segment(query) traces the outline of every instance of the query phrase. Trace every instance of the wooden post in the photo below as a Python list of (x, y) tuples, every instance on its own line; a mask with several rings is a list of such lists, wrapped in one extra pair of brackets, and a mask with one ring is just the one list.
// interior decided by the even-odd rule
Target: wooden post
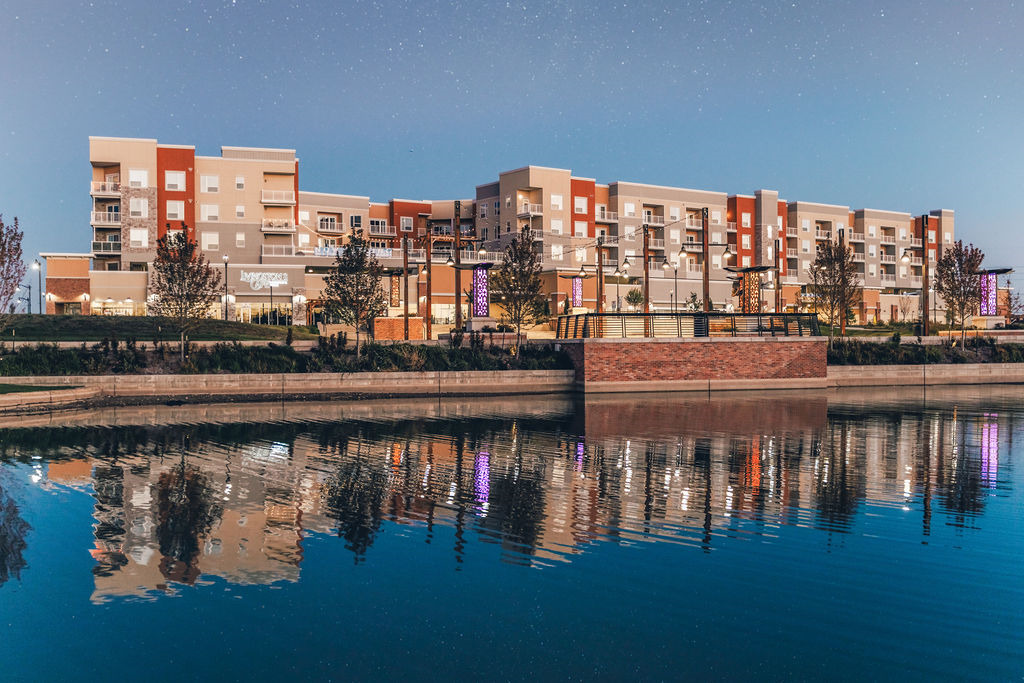
[(643, 223), (643, 274), (644, 280), (643, 284), (644, 304), (644, 313), (650, 313), (649, 280), (649, 224)]
[(455, 199), (454, 206), (454, 213), (452, 221), (453, 230), (454, 258), (455, 267), (454, 276), (455, 298), (455, 329), (460, 331), (463, 327), (463, 317), (461, 309), (461, 271), (459, 267), (461, 262), (461, 233), (460, 224), (461, 202)]
[(409, 242), (409, 237), (403, 237), (403, 281), (404, 287), (403, 298), (404, 320), (404, 340), (409, 341)]
[(923, 267), (922, 290), (922, 308), (921, 312), (922, 324), (922, 336), (929, 336), (929, 248), (929, 240), (928, 235), (929, 219), (929, 215), (922, 215), (921, 223)]

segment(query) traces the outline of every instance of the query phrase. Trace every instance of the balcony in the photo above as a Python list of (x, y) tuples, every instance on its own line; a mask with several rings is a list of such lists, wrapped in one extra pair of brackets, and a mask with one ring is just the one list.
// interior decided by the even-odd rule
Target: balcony
[(659, 239), (649, 238), (648, 243), (649, 249), (654, 249), (665, 250), (665, 239)]
[(912, 277), (906, 278), (909, 283), (911, 287), (915, 287), (919, 288), (923, 286), (923, 281), (921, 277), (917, 277), (911, 276)]
[(882, 234), (880, 238), (880, 244), (890, 244), (895, 245), (896, 241), (895, 234)]
[(815, 234), (816, 239), (821, 240), (828, 240), (832, 239), (832, 234), (830, 230), (826, 230), (816, 229)]
[(397, 237), (397, 230), (396, 226), (384, 224), (370, 224), (368, 232), (369, 236), (388, 237)]
[(517, 217), (520, 218), (536, 216), (542, 215), (542, 204), (524, 203), (519, 205), (517, 212)]
[(290, 219), (263, 219), (261, 229), (262, 233), (275, 234), (291, 234), (297, 231), (295, 222)]
[(910, 241), (910, 246), (913, 248), (920, 248), (923, 246), (922, 239), (912, 238)]
[(261, 203), (268, 205), (289, 206), (295, 205), (295, 194), (294, 190), (261, 190)]
[(881, 254), (879, 258), (881, 263), (887, 263), (892, 264), (896, 263), (897, 257), (893, 254)]
[(344, 225), (335, 221), (327, 221), (321, 220), (318, 224), (318, 232), (328, 234), (342, 234), (344, 231)]
[(91, 211), (91, 224), (94, 225), (117, 226), (121, 226), (121, 215), (119, 211)]
[(798, 258), (798, 250), (794, 248), (787, 248), (786, 253), (787, 258)]
[(734, 222), (729, 222), (726, 224), (727, 228), (727, 232), (736, 232), (737, 228), (736, 223)]
[(665, 226), (665, 218), (663, 215), (649, 214), (644, 214), (643, 219), (644, 223), (650, 226)]
[(120, 197), (120, 182), (92, 182), (90, 193), (93, 196), (97, 196)]
[(866, 239), (864, 233), (860, 232), (851, 232), (849, 235), (849, 240), (852, 242), (862, 242)]
[(701, 217), (699, 216), (688, 215), (685, 219), (685, 228), (693, 230), (703, 230), (703, 222)]
[(614, 212), (606, 211), (598, 211), (595, 215), (595, 221), (605, 223), (614, 223), (618, 221), (618, 213)]
[(269, 256), (274, 257), (290, 257), (296, 255), (296, 248), (292, 245), (266, 245), (262, 245), (262, 255), (265, 257)]
[(681, 249), (689, 253), (703, 253), (703, 247), (702, 243), (692, 242), (683, 242)]
[(895, 285), (896, 279), (895, 275), (893, 274), (882, 273), (880, 276), (880, 280), (882, 284)]
[(786, 237), (798, 237), (798, 231), (796, 227), (786, 227)]
[(102, 254), (121, 254), (121, 242), (119, 241), (92, 241), (92, 252)]
[(865, 254), (862, 252), (853, 252), (853, 262), (859, 262), (863, 263), (865, 260)]

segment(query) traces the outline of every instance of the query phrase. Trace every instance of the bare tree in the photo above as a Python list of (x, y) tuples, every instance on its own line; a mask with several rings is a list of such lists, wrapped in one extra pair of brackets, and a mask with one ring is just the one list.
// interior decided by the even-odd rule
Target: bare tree
[(1020, 292), (1014, 289), (1011, 282), (1007, 280), (1007, 316), (1010, 323), (1014, 323), (1024, 317), (1024, 297), (1021, 296)]
[(381, 283), (383, 269), (372, 253), (361, 229), (354, 231), (345, 247), (338, 252), (333, 269), (325, 277), (324, 297), (326, 311), (343, 322), (354, 326), (356, 335), (356, 354), (358, 359), (360, 341), (360, 329), (364, 327), (369, 330), (374, 318), (382, 314), (386, 309), (387, 299)]
[(156, 256), (150, 276), (149, 292), (153, 295), (149, 305), (149, 312), (154, 315), (169, 317), (179, 333), (181, 342), (181, 361), (185, 358), (186, 334), (195, 328), (202, 319), (209, 317), (211, 307), (218, 297), (218, 289), (221, 282), (220, 275), (197, 249), (196, 241), (192, 240), (183, 231), (158, 238)]
[(10, 320), (9, 316), (10, 306), (20, 283), (26, 273), (26, 266), (23, 260), (22, 245), (23, 232), (19, 229), (18, 220), (15, 216), (13, 223), (8, 225), (3, 222), (2, 214), (0, 214), (0, 333), (6, 328)]
[(830, 345), (834, 333), (834, 329), (855, 305), (859, 303), (862, 294), (860, 278), (856, 271), (853, 252), (850, 246), (826, 240), (819, 248), (815, 259), (810, 268), (813, 292), (815, 296), (817, 313), (826, 320), (830, 326)]
[(534, 237), (531, 229), (527, 226), (506, 247), (501, 265), (493, 272), (491, 283), (494, 291), (503, 293), (503, 306), (510, 323), (516, 329), (516, 347), (518, 351), (523, 326), (536, 324), (545, 317), (544, 297), (542, 293), (541, 272), (542, 265), (534, 246)]
[(972, 244), (964, 245), (961, 239), (944, 250), (936, 265), (935, 290), (944, 300), (947, 310), (952, 316), (954, 323), (959, 323), (961, 330), (961, 344), (965, 339), (966, 319), (973, 314), (981, 300), (981, 285), (979, 273), (984, 256), (983, 252)]
[(898, 301), (898, 308), (900, 315), (901, 322), (906, 322), (907, 318), (914, 310), (917, 306), (919, 309), (919, 301), (914, 297), (908, 294), (901, 294)]

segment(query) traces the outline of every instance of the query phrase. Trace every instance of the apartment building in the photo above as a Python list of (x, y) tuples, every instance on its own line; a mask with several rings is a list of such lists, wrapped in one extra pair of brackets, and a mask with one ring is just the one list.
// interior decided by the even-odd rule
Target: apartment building
[[(626, 308), (625, 295), (647, 278), (652, 310), (672, 310), (694, 296), (702, 299), (704, 270), (708, 271), (710, 297), (716, 310), (737, 307), (735, 269), (762, 266), (760, 299), (764, 310), (775, 310), (775, 287), (784, 310), (808, 310), (809, 268), (823, 240), (841, 240), (852, 245), (865, 290), (858, 316), (862, 321), (897, 318), (900, 299), (921, 289), (925, 255), (933, 262), (953, 238), (954, 212), (942, 209), (923, 215), (781, 199), (776, 191), (763, 189), (749, 195), (620, 181), (603, 184), (565, 169), (527, 166), (499, 173), (497, 179), (478, 185), (472, 198), (431, 200), (396, 199), (380, 202), (365, 196), (299, 190), (299, 161), (294, 149), (222, 147), (220, 156), (197, 156), (194, 146), (164, 144), (152, 139), (90, 137), (90, 251), (47, 253), (47, 312), (141, 316), (147, 310), (148, 272), (160, 236), (186, 230), (212, 264), (223, 269), (225, 292), (210, 314), (246, 321), (289, 320), (298, 325), (316, 318), (325, 276), (352, 231), (362, 230), (384, 268), (390, 316), (405, 311), (407, 274), (410, 312), (425, 315), (428, 250), (431, 269), (431, 316), (444, 321), (455, 317), (456, 261), (464, 268), (500, 261), (504, 248), (523, 228), (530, 228), (543, 263), (544, 288), (552, 311), (597, 309), (599, 252), (603, 270), (600, 307), (607, 311)], [(461, 273), (462, 306), (467, 309), (472, 277)], [(703, 245), (705, 226), (709, 245), (706, 255)]]

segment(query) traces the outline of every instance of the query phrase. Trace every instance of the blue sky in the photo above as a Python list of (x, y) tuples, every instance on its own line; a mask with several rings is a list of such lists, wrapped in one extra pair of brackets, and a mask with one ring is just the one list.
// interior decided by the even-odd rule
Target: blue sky
[(984, 249), (987, 265), (1024, 267), (1024, 241), (1018, 235), (1019, 210), (1012, 207), (1024, 188), (1024, 6), (1015, 2), (592, 2), (321, 2), (72, 2), (0, 0), (3, 101), (0, 113), (0, 210), (7, 219), (17, 214), (26, 232), (26, 253), (88, 250), (88, 135), (151, 137), (167, 143), (196, 144), (198, 154), (218, 155), (220, 145), (291, 147), (299, 152), (301, 189), (367, 195), (374, 199), (471, 197), (475, 185), (495, 179), (499, 171), (530, 164), (564, 167), (602, 182), (626, 180), (748, 194), (759, 188), (777, 189), (784, 198), (922, 213), (935, 208), (955, 209), (957, 236)]

